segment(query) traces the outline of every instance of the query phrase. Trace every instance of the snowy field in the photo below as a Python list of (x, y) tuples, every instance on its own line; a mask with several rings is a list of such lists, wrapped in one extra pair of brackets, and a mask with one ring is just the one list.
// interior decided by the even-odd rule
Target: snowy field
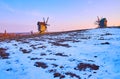
[(102, 28), (100, 29), (93, 29), (89, 30), (77, 31), (61, 33), (57, 33), (41, 35), (36, 37), (26, 38), (24, 38), (13, 40), (0, 41), (0, 79), (120, 79), (120, 28)]

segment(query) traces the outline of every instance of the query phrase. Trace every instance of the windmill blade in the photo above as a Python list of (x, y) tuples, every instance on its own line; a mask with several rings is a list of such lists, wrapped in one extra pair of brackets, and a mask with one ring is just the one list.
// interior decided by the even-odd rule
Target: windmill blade
[(43, 16), (43, 22), (45, 22), (45, 18)]
[(50, 24), (47, 24), (47, 26), (50, 26)]
[(99, 17), (97, 16), (98, 21), (100, 21)]
[(48, 17), (46, 21), (46, 25), (48, 23), (49, 17)]

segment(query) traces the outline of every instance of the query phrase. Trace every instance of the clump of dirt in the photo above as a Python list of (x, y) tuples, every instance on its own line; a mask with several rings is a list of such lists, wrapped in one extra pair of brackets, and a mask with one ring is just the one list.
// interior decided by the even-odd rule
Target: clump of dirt
[(76, 66), (78, 67), (74, 69), (82, 71), (81, 70), (85, 71), (88, 67), (90, 70), (98, 70), (99, 68), (100, 67), (94, 64), (82, 63), (81, 63)]
[(94, 58), (97, 58), (97, 56), (94, 56)]
[(104, 34), (107, 35), (112, 35), (114, 34), (108, 33)]
[(72, 47), (68, 44), (64, 44), (57, 42), (48, 42), (51, 43), (53, 45), (57, 46), (61, 46), (69, 48), (70, 47)]
[(92, 37), (87, 37), (83, 36), (79, 39), (86, 39), (86, 40), (91, 38)]
[(65, 67), (64, 66), (60, 66), (61, 69)]
[(70, 76), (71, 77), (75, 77), (79, 79), (81, 79), (80, 76), (77, 75), (71, 72), (66, 72), (65, 74)]
[(20, 47), (20, 51), (22, 51), (25, 55), (25, 53), (29, 53), (33, 50), (29, 50), (21, 48)]
[(12, 71), (12, 68), (8, 68), (8, 69), (5, 70), (7, 71)]
[(54, 60), (55, 61), (57, 59), (53, 58), (46, 58), (46, 60)]
[(105, 42), (100, 44), (104, 45), (109, 45), (111, 43), (107, 42)]
[(54, 69), (49, 69), (51, 70), (47, 70), (51, 73), (53, 72), (54, 73), (58, 70)]
[(69, 36), (73, 36), (71, 37), (76, 36), (79, 34), (75, 33), (70, 33)]
[(69, 39), (61, 39), (57, 40), (57, 42), (61, 42), (62, 43), (68, 41), (72, 41)]
[(68, 55), (64, 55), (63, 53), (56, 53), (55, 55), (57, 56), (68, 57)]
[(114, 34), (108, 33), (104, 34), (100, 35), (102, 36), (112, 35)]
[(56, 64), (50, 64), (53, 65), (55, 67), (59, 66)]
[(41, 47), (37, 47), (40, 48), (45, 49), (47, 47), (45, 46), (39, 46)]
[(44, 53), (39, 54), (42, 56), (46, 56), (46, 54)]
[(30, 43), (26, 40), (22, 40), (21, 38), (21, 42), (24, 43)]
[(30, 45), (30, 47), (34, 48), (32, 49), (37, 49), (36, 46), (37, 45)]
[(39, 60), (43, 58), (41, 58), (31, 58), (31, 60)]
[(58, 72), (57, 72), (53, 74), (55, 79), (55, 77), (61, 77), (59, 79), (65, 78), (65, 76)]
[(72, 37), (68, 37), (63, 39), (59, 39), (55, 42), (60, 42), (58, 43), (62, 42), (61, 43), (70, 41), (73, 42), (80, 42), (78, 40), (72, 39), (70, 38)]
[(44, 69), (48, 67), (44, 62), (35, 62), (34, 66), (43, 68)]
[(2, 48), (0, 48), (0, 58), (4, 59), (8, 59), (9, 53), (4, 52), (8, 49)]

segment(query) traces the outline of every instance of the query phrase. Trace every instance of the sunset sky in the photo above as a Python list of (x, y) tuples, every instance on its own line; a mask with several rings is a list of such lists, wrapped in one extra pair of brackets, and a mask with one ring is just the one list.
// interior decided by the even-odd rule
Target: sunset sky
[(108, 21), (108, 26), (115, 26), (120, 25), (120, 0), (0, 0), (0, 32), (4, 32), (4, 30), (7, 30), (9, 32), (31, 32), (29, 31), (37, 32), (37, 22), (39, 21), (43, 21), (43, 17), (47, 18), (48, 17), (50, 18), (48, 22), (49, 25), (50, 23), (50, 26), (48, 26), (48, 31), (62, 31), (79, 29), (94, 28), (98, 26), (94, 24), (97, 19), (97, 16), (102, 17), (106, 17)]

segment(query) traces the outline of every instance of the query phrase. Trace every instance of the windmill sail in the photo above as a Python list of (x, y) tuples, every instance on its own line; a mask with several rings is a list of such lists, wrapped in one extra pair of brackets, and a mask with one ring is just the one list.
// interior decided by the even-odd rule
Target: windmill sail
[(48, 17), (46, 21), (46, 25), (48, 23), (49, 17)]

